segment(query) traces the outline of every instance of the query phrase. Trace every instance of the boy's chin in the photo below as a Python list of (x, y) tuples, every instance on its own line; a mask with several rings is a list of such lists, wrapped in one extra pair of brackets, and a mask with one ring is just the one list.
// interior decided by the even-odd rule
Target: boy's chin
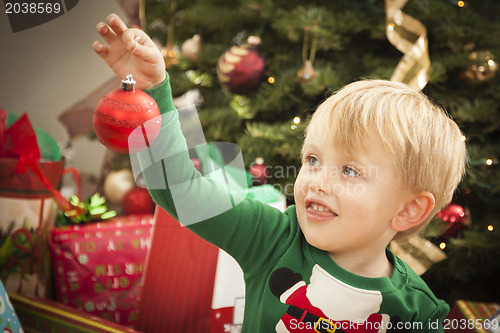
[(324, 251), (329, 252), (329, 248), (331, 245), (331, 240), (330, 240), (324, 235), (319, 235), (315, 234), (313, 235), (304, 233), (304, 236), (308, 244), (320, 250)]

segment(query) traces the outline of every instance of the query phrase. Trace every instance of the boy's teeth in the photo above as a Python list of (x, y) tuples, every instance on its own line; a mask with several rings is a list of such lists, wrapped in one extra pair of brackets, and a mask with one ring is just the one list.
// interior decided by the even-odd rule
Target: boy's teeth
[(322, 205), (317, 204), (315, 203), (311, 203), (311, 207), (313, 210), (322, 212), (325, 211), (329, 211), (329, 209)]

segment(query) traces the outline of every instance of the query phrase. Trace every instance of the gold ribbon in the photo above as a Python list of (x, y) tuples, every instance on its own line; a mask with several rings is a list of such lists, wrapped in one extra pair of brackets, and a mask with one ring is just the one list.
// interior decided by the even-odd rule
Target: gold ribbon
[(404, 14), (401, 10), (408, 0), (385, 0), (386, 20), (386, 34), (389, 42), (404, 54), (393, 73), (390, 81), (401, 82), (419, 90), (423, 89), (429, 80), (430, 62), (428, 47), (427, 31), (424, 25), (419, 21), (410, 16)]

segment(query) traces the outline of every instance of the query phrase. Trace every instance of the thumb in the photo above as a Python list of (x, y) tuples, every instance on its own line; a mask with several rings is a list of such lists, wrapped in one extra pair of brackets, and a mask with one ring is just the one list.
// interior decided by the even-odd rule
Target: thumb
[(140, 30), (134, 29), (129, 29), (123, 34), (123, 39), (127, 50), (137, 57), (147, 62), (152, 62), (156, 59), (155, 52), (159, 52), (153, 42), (148, 39), (148, 37), (143, 35)]
[(141, 35), (140, 30), (134, 29), (133, 28), (125, 30), (122, 36), (122, 40), (126, 48), (129, 52), (135, 51), (136, 50), (138, 45), (142, 43), (144, 43), (145, 38), (141, 38)]
[(142, 52), (137, 50), (140, 49), (144, 46), (139, 43), (139, 37), (137, 37), (132, 40), (127, 42), (126, 45), (126, 49), (130, 52), (136, 54), (134, 55), (138, 55)]

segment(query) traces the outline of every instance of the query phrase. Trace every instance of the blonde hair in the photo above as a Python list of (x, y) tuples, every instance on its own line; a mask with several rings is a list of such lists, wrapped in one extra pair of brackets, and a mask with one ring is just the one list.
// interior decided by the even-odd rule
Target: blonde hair
[(430, 100), (426, 95), (402, 83), (380, 80), (361, 80), (347, 85), (325, 100), (314, 113), (305, 135), (325, 135), (320, 140), (331, 140), (335, 148), (347, 154), (352, 154), (358, 151), (369, 153), (374, 144), (379, 144), (393, 161), (399, 183), (414, 193), (429, 192), (435, 196), (435, 206), (425, 221), (418, 226), (397, 234), (395, 239), (399, 239), (419, 231), (425, 227), (433, 216), (452, 200), (453, 194), (465, 171), (466, 161), (466, 148), (462, 133), (457, 125), (445, 111)]

